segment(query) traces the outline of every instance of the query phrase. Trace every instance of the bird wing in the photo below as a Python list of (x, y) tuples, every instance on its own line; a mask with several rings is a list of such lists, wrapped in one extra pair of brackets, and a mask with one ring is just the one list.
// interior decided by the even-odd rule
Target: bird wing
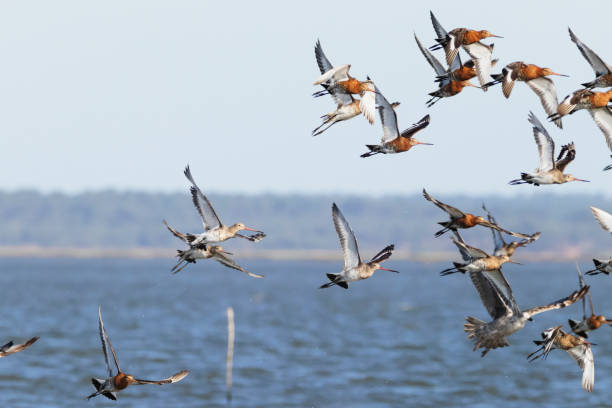
[(595, 73), (597, 77), (602, 75), (612, 73), (612, 68), (607, 64), (594, 52), (577, 38), (570, 28), (568, 28), (571, 40), (576, 44), (579, 50), (583, 56), (591, 66)]
[(321, 85), (327, 90), (334, 100), (336, 104), (343, 106), (353, 103), (355, 100), (352, 95), (348, 92), (341, 86), (336, 86), (325, 84)]
[(368, 120), (370, 124), (374, 124), (376, 110), (377, 96), (375, 85), (371, 84), (371, 88), (360, 93), (361, 98), (359, 102), (359, 107), (361, 112), (364, 116)]
[(381, 142), (384, 144), (400, 136), (397, 121), (397, 116), (395, 110), (376, 86), (375, 91), (377, 108), (379, 112), (380, 117), (383, 130), (383, 134)]
[[(338, 105), (344, 105), (352, 103), (354, 99), (351, 94), (347, 92), (341, 87), (335, 86), (332, 84), (326, 83), (322, 83), (321, 86), (326, 89)], [(315, 48), (315, 55), (320, 72), (323, 74), (331, 70), (333, 66), (324, 53), (321, 45), (318, 39)]]
[(463, 242), (457, 240), (453, 237), (450, 238), (458, 248), (461, 254), (464, 261), (469, 262), (474, 260), (488, 257), (489, 255), (485, 252), (480, 249), (473, 247), (468, 245)]
[(214, 259), (225, 266), (242, 272), (253, 278), (264, 278), (264, 275), (257, 274), (249, 272), (240, 266), (233, 260), (225, 255), (219, 252), (215, 252), (213, 256)]
[[(579, 281), (579, 289), (583, 288), (586, 284), (584, 280), (583, 275), (579, 267), (577, 262), (576, 261), (576, 265)], [(582, 297), (583, 316), (583, 320), (587, 318), (586, 309), (586, 297)], [(594, 315), (594, 311), (592, 301), (590, 290), (588, 294), (591, 310), (591, 315)]]
[(164, 225), (165, 225), (170, 232), (175, 236), (188, 244), (194, 240), (195, 236), (191, 234), (185, 234), (178, 231), (171, 227), (166, 221), (167, 220), (163, 220)]
[(562, 334), (561, 325), (556, 327), (550, 328), (541, 333), (542, 340), (537, 340), (533, 342), (537, 345), (541, 345), (539, 349), (532, 353), (526, 357), (532, 361), (541, 357), (546, 358), (548, 354), (555, 348), (558, 348), (556, 342), (558, 336)]
[(315, 80), (314, 85), (318, 85), (328, 81), (333, 80), (334, 82), (338, 82), (343, 81), (348, 79), (348, 73), (350, 69), (350, 64), (344, 64), (330, 69)]
[(456, 208), (438, 201), (432, 197), (427, 193), (425, 189), (423, 189), (423, 194), (426, 199), (434, 204), (444, 211), (449, 214), (450, 217), (456, 219), (456, 218), (460, 218), (465, 216), (465, 214)]
[(612, 214), (598, 208), (594, 207), (590, 207), (594, 216), (596, 220), (601, 226), (605, 230), (612, 233)]
[(490, 74), (491, 68), (491, 52), (492, 46), (485, 45), (479, 42), (477, 42), (463, 46), (474, 61), (476, 71), (481, 87), (493, 80)]
[(563, 145), (559, 155), (556, 161), (555, 166), (559, 171), (563, 172), (566, 167), (570, 163), (575, 159), (576, 153), (574, 142), (566, 145)]
[(317, 40), (315, 47), (315, 55), (316, 59), (321, 75), (322, 75), (331, 70), (333, 66), (326, 56), (323, 50), (319, 40)]
[(528, 318), (540, 313), (552, 310), (563, 308), (571, 305), (584, 297), (590, 288), (590, 286), (586, 286), (578, 290), (573, 292), (568, 296), (544, 306), (540, 306), (531, 308), (523, 312)]
[(189, 370), (183, 370), (167, 378), (162, 380), (152, 380), (134, 379), (134, 385), (153, 384), (160, 385), (178, 382), (189, 374)]
[(567, 96), (558, 104), (557, 109), (557, 113), (562, 116), (569, 114), (575, 109), (577, 100), (573, 97), (575, 93)]
[(502, 272), (500, 268), (496, 270), (480, 272), (484, 273), (495, 286), (495, 287), (500, 293), (507, 307), (512, 310), (512, 312), (518, 315), (520, 312), (518, 306), (516, 302), (511, 288), (508, 282)]
[(603, 133), (605, 137), (608, 147), (612, 152), (612, 112), (609, 107), (600, 107), (602, 108), (589, 109), (589, 112), (597, 125)]
[(430, 10), (430, 15), (433, 27), (439, 39), (444, 39), (448, 36), (448, 32), (443, 28), (437, 19), (434, 15)]
[(593, 354), (591, 348), (589, 344), (581, 344), (567, 350), (568, 353), (574, 358), (578, 365), (583, 371), (582, 382), (582, 386), (586, 391), (591, 392), (593, 388), (594, 382), (594, 359)]
[(427, 49), (423, 46), (416, 35), (415, 33), (414, 36), (418, 46), (425, 58), (435, 71), (437, 76), (444, 75), (448, 72), (447, 71), (435, 56)]
[(401, 136), (407, 138), (411, 138), (412, 136), (428, 126), (430, 121), (430, 117), (428, 114), (410, 127), (404, 130), (400, 135)]
[[(189, 165), (187, 165), (184, 171), (186, 177), (191, 183), (197, 194), (194, 193), (193, 189), (190, 189), (192, 196), (193, 203), (201, 217), (206, 230), (213, 229), (220, 227), (222, 224), (210, 202), (195, 182), (190, 171)], [(199, 203), (198, 196), (202, 203)]]
[(492, 223), (488, 221), (481, 221), (478, 225), (496, 230), (505, 233), (514, 237), (522, 238), (523, 239), (532, 241), (538, 238), (540, 233), (538, 232), (532, 235), (525, 234), (521, 233), (513, 232), (505, 229), (496, 224)]
[[(554, 83), (551, 79), (544, 77), (540, 77), (525, 82), (538, 96), (547, 115), (552, 115), (557, 113), (558, 102), (556, 90)], [(553, 122), (559, 127), (562, 128), (562, 122), (560, 118)]]
[(101, 309), (99, 306), (99, 333), (103, 350), (104, 355), (106, 364), (109, 375), (109, 377), (113, 377), (113, 371), (110, 364), (107, 350), (107, 346), (111, 350), (114, 360), (117, 372), (121, 372), (119, 365), (116, 355), (111, 343), (104, 326), (101, 315)]
[(529, 121), (533, 126), (533, 132), (535, 141), (538, 147), (539, 155), (540, 158), (539, 171), (548, 171), (554, 169), (554, 157), (553, 159), (555, 145), (553, 140), (544, 127), (534, 114), (530, 111), (529, 117)]
[(459, 47), (461, 46), (462, 40), (465, 33), (465, 29), (460, 28), (451, 30), (447, 35), (446, 40), (444, 44), (444, 48), (446, 56), (446, 61), (449, 66), (453, 63), (459, 51)]
[(14, 344), (12, 341), (0, 347), (0, 358), (4, 357), (11, 354), (19, 352), (24, 350), (30, 346), (40, 338), (38, 337), (34, 337), (21, 344)]
[[(506, 244), (503, 238), (501, 231), (497, 230), (498, 229), (490, 228), (493, 235), (494, 247), (494, 252), (495, 252), (504, 247)], [(491, 224), (498, 225), (494, 217), (493, 216), (483, 203), (482, 209), (487, 212), (487, 218)]]
[(502, 90), (505, 97), (509, 98), (515, 83), (518, 77), (518, 73), (524, 64), (520, 62), (516, 62), (506, 65), (502, 70), (503, 81), (502, 84)]
[(503, 299), (503, 296), (494, 284), (489, 279), (485, 274), (478, 272), (470, 272), (469, 275), (471, 280), (479, 294), (482, 302), (489, 315), (494, 319), (498, 318), (502, 316), (511, 314), (512, 310), (507, 299)]
[(332, 216), (335, 228), (337, 233), (343, 250), (344, 260), (344, 269), (347, 270), (357, 267), (361, 262), (356, 238), (350, 226), (335, 203), (333, 203), (332, 210)]

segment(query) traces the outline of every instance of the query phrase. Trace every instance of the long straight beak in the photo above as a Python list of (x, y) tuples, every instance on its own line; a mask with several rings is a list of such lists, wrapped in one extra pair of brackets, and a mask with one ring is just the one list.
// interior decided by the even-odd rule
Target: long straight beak
[(428, 143), (417, 141), (416, 145), (417, 144), (424, 145), (433, 145), (433, 143)]
[(385, 268), (383, 267), (379, 267), (380, 270), (383, 270), (396, 273), (399, 273), (399, 271)]
[(481, 86), (475, 85), (470, 82), (467, 82), (466, 86), (476, 87), (477, 88), (482, 89)]
[(259, 233), (263, 233), (263, 231), (256, 230), (245, 226), (244, 229), (245, 230), (246, 230)]
[(516, 261), (510, 260), (507, 262), (520, 265), (524, 265), (521, 263)]
[(589, 182), (591, 181), (588, 180), (580, 179), (576, 178), (575, 177), (573, 181)]
[(561, 74), (553, 72), (554, 73), (549, 74), (552, 75), (561, 76), (565, 77), (569, 77), (569, 75)]
[(233, 253), (223, 250), (219, 251), (224, 254), (231, 255), (233, 255)]
[(489, 37), (501, 38), (505, 38), (504, 37), (497, 35), (490, 34)]

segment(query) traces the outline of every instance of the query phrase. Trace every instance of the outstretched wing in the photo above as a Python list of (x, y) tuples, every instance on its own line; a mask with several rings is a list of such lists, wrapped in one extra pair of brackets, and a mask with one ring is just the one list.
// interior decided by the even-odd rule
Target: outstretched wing
[(574, 358), (578, 365), (583, 370), (582, 383), (582, 387), (588, 392), (592, 392), (594, 383), (594, 359), (590, 344), (582, 344), (566, 350)]
[[(493, 235), (494, 247), (494, 252), (495, 252), (504, 247), (506, 244), (503, 238), (501, 231), (497, 230), (498, 229), (491, 228), (491, 231)], [(487, 217), (489, 221), (491, 224), (498, 225), (494, 217), (493, 216), (483, 203), (483, 207), (482, 205), (483, 210), (487, 212)]]
[[(581, 270), (579, 267), (577, 262), (576, 261), (576, 265), (579, 281), (579, 288), (583, 288), (586, 284), (583, 277)], [(582, 297), (583, 316), (583, 320), (587, 318), (586, 309), (586, 297)], [(588, 294), (591, 309), (591, 313), (593, 316), (594, 312), (590, 290)]]
[(23, 343), (19, 344), (15, 344), (11, 341), (8, 343), (0, 347), (0, 358), (4, 357), (11, 354), (19, 352), (24, 350), (30, 346), (40, 338), (36, 336), (30, 339)]
[(427, 49), (422, 45), (415, 33), (414, 36), (415, 40), (419, 48), (424, 56), (428, 62), (432, 67), (436, 73), (436, 76), (444, 75), (448, 72), (434, 55)]
[(121, 372), (119, 365), (115, 352), (109, 338), (107, 334), (102, 320), (101, 313), (101, 308), (99, 305), (99, 333), (106, 363), (109, 375), (109, 377), (113, 377), (113, 371), (110, 364), (108, 356), (107, 347), (111, 350), (117, 371), (117, 372)]
[(318, 66), (321, 74), (323, 74), (331, 70), (333, 66), (324, 53), (321, 45), (318, 39), (315, 46), (315, 55)]
[(450, 238), (458, 248), (462, 256), (463, 260), (467, 262), (471, 262), (477, 259), (485, 258), (489, 256), (487, 253), (482, 250), (468, 245), (463, 242), (457, 240), (453, 237)]
[[(557, 113), (558, 101), (555, 84), (551, 79), (544, 77), (539, 77), (525, 82), (538, 96), (545, 111), (548, 116)], [(562, 128), (562, 120), (559, 118), (553, 122), (560, 128)]]
[(508, 315), (512, 313), (512, 308), (508, 299), (506, 299), (496, 286), (485, 274), (478, 272), (470, 272), (469, 275), (471, 280), (478, 292), (482, 302), (485, 308), (491, 317), (491, 318), (496, 319), (505, 315)]
[(178, 231), (171, 227), (166, 221), (167, 220), (163, 220), (164, 225), (165, 225), (170, 232), (176, 237), (189, 244), (190, 243), (195, 239), (195, 236), (191, 234), (185, 234)]
[(563, 145), (555, 164), (555, 166), (559, 171), (563, 172), (567, 165), (575, 159), (576, 153), (575, 147), (573, 141), (571, 144)]
[(430, 117), (428, 114), (410, 127), (404, 130), (400, 135), (401, 136), (406, 138), (410, 138), (420, 131), (428, 126), (430, 121)]
[(375, 87), (376, 93), (376, 102), (380, 117), (383, 130), (383, 134), (381, 142), (384, 144), (400, 136), (398, 126), (396, 113), (392, 106), (387, 100), (377, 87)]
[(589, 113), (590, 113), (593, 119), (604, 135), (609, 149), (612, 151), (612, 112), (609, 107), (600, 107), (602, 108), (589, 109)]
[(540, 306), (528, 309), (523, 312), (527, 317), (531, 317), (537, 314), (552, 310), (563, 308), (571, 305), (577, 301), (583, 298), (591, 287), (587, 285), (579, 290), (573, 292), (568, 296), (544, 306)]
[(463, 46), (474, 61), (477, 74), (480, 84), (482, 87), (493, 80), (490, 74), (492, 63), (491, 61), (492, 45), (485, 45), (479, 42), (477, 42)]
[(318, 85), (331, 80), (334, 82), (338, 82), (343, 81), (348, 79), (348, 73), (350, 69), (350, 64), (347, 64), (335, 67), (334, 67), (329, 70), (321, 75), (320, 77), (315, 80), (314, 85)]
[[(351, 94), (347, 92), (341, 87), (335, 86), (329, 83), (321, 83), (321, 87), (322, 85), (329, 93), (334, 99), (337, 104), (342, 105), (346, 105), (352, 103), (354, 99)], [(324, 53), (321, 45), (318, 39), (315, 48), (315, 55), (320, 72), (323, 74), (331, 70), (333, 66)]]
[(134, 385), (152, 384), (161, 385), (166, 384), (175, 383), (181, 380), (189, 374), (189, 370), (184, 370), (179, 372), (172, 375), (172, 376), (162, 380), (152, 380), (134, 379)]
[(518, 73), (524, 65), (522, 62), (514, 62), (507, 65), (502, 70), (502, 92), (507, 99), (510, 96), (516, 81), (518, 77)]
[(334, 225), (340, 241), (344, 257), (344, 269), (347, 270), (357, 267), (361, 262), (356, 238), (350, 226), (335, 203), (333, 203), (332, 210), (332, 214)]
[(240, 266), (234, 261), (230, 258), (223, 254), (219, 252), (215, 252), (213, 258), (217, 261), (225, 266), (242, 272), (253, 278), (264, 278), (264, 275), (257, 274), (249, 272)]
[(612, 233), (612, 214), (598, 208), (594, 207), (590, 207), (594, 216), (596, 220), (601, 226), (605, 230)]
[(540, 171), (548, 171), (554, 169), (554, 157), (553, 159), (555, 145), (553, 140), (544, 127), (531, 110), (528, 119), (533, 126), (533, 132), (535, 141), (538, 147), (540, 161), (539, 168)]
[(603, 75), (608, 74), (612, 72), (612, 68), (607, 64), (594, 52), (577, 38), (570, 28), (568, 27), (569, 34), (571, 39), (577, 46), (579, 50), (583, 56), (591, 66), (595, 73), (597, 77)]
[(444, 211), (449, 214), (450, 217), (454, 219), (461, 218), (465, 216), (465, 214), (456, 208), (438, 201), (432, 197), (427, 193), (425, 189), (423, 189), (423, 194), (426, 199), (434, 204)]
[[(189, 180), (196, 191), (197, 195), (190, 189), (192, 195), (192, 199), (197, 210), (201, 217), (206, 230), (213, 229), (220, 227), (222, 224), (210, 202), (197, 185), (191, 174), (189, 165), (187, 165), (184, 171), (185, 176)], [(199, 204), (198, 196), (202, 203), (202, 205)]]
[(536, 340), (533, 342), (541, 347), (526, 357), (531, 360), (530, 362), (542, 357), (545, 359), (550, 351), (556, 348), (556, 342), (558, 337), (563, 334), (561, 327), (563, 326), (556, 326), (556, 327), (548, 329), (541, 333), (542, 340)]

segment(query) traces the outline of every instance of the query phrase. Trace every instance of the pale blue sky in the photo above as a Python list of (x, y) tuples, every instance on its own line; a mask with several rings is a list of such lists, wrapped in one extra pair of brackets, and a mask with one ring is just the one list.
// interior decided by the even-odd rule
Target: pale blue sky
[[(190, 162), (195, 178), (206, 191), (262, 192), (414, 193), (426, 186), (433, 194), (463, 192), (468, 194), (538, 192), (534, 186), (507, 186), (508, 181), (538, 166), (537, 153), (527, 116), (530, 109), (544, 122), (545, 115), (535, 94), (525, 84), (517, 84), (510, 99), (505, 101), (498, 86), (487, 93), (471, 88), (428, 109), (423, 104), (434, 89), (433, 72), (415, 45), (413, 31), (429, 46), (435, 37), (429, 18), (429, 6), (390, 2), (248, 2), (158, 1), (52, 2), (4, 2), (0, 20), (0, 190), (29, 188), (68, 192), (108, 189), (158, 191), (183, 191), (187, 183), (182, 174), (183, 165)], [(506, 38), (495, 40), (495, 54), (503, 64), (518, 60), (545, 66), (572, 77), (555, 79), (560, 99), (594, 75), (567, 34), (568, 24), (582, 40), (612, 64), (608, 27), (612, 3), (601, 2), (595, 15), (585, 5), (536, 2), (513, 10), (494, 2), (485, 7), (456, 7), (457, 2), (436, 2), (434, 12), (447, 30), (461, 26), (488, 30)], [(377, 143), (382, 133), (379, 120), (371, 127), (362, 117), (338, 125), (314, 139), (309, 134), (319, 123), (319, 116), (335, 108), (330, 98), (312, 99), (312, 81), (319, 75), (312, 49), (318, 37), (333, 64), (352, 63), (351, 73), (360, 79), (370, 74), (388, 100), (402, 102), (397, 111), (400, 128), (405, 128), (429, 112), (432, 124), (418, 138), (435, 146), (419, 146), (407, 153), (361, 159), (365, 144)], [(563, 193), (588, 192), (611, 194), (612, 172), (601, 172), (603, 166), (612, 163), (603, 136), (585, 110), (565, 119), (563, 131), (545, 123), (557, 146), (575, 140), (578, 158), (566, 170), (591, 182), (539, 188)], [(470, 159), (457, 158), (471, 150)]]

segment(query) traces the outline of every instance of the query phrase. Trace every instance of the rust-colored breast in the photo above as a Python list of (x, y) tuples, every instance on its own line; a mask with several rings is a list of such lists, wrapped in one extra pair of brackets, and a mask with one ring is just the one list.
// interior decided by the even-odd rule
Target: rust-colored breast
[(411, 138), (401, 137), (401, 136), (388, 143), (393, 147), (393, 149), (397, 152), (402, 152), (410, 150), (413, 145), (412, 140)]
[(591, 96), (590, 100), (593, 107), (605, 107), (609, 102), (612, 97), (612, 92), (596, 92)]
[(448, 85), (447, 84), (450, 95), (455, 95), (461, 92), (462, 90), (465, 86), (463, 82), (459, 81), (451, 81)]
[(477, 224), (476, 217), (471, 214), (465, 214), (465, 216), (455, 220), (455, 222), (463, 228), (469, 228), (473, 227)]
[(119, 374), (115, 376), (114, 381), (114, 385), (117, 390), (121, 390), (126, 388), (129, 384), (127, 377), (125, 374), (120, 372)]
[(537, 78), (542, 76), (542, 69), (536, 65), (530, 64), (524, 66), (521, 70), (519, 74), (520, 79), (526, 81)]
[(593, 330), (597, 329), (601, 326), (601, 322), (599, 320), (598, 322), (597, 316), (593, 315), (588, 319), (588, 325), (591, 330)]
[(468, 45), (477, 42), (481, 40), (481, 36), (479, 32), (480, 31), (471, 30), (467, 30), (464, 35), (463, 38), (463, 45)]
[(351, 78), (346, 81), (340, 82), (340, 85), (350, 93), (353, 94), (359, 94), (361, 91), (361, 82), (354, 78)]
[(476, 72), (475, 68), (471, 68), (466, 66), (462, 66), (462, 67), (454, 71), (453, 74), (454, 78), (460, 81), (465, 81), (475, 77), (477, 75)]

